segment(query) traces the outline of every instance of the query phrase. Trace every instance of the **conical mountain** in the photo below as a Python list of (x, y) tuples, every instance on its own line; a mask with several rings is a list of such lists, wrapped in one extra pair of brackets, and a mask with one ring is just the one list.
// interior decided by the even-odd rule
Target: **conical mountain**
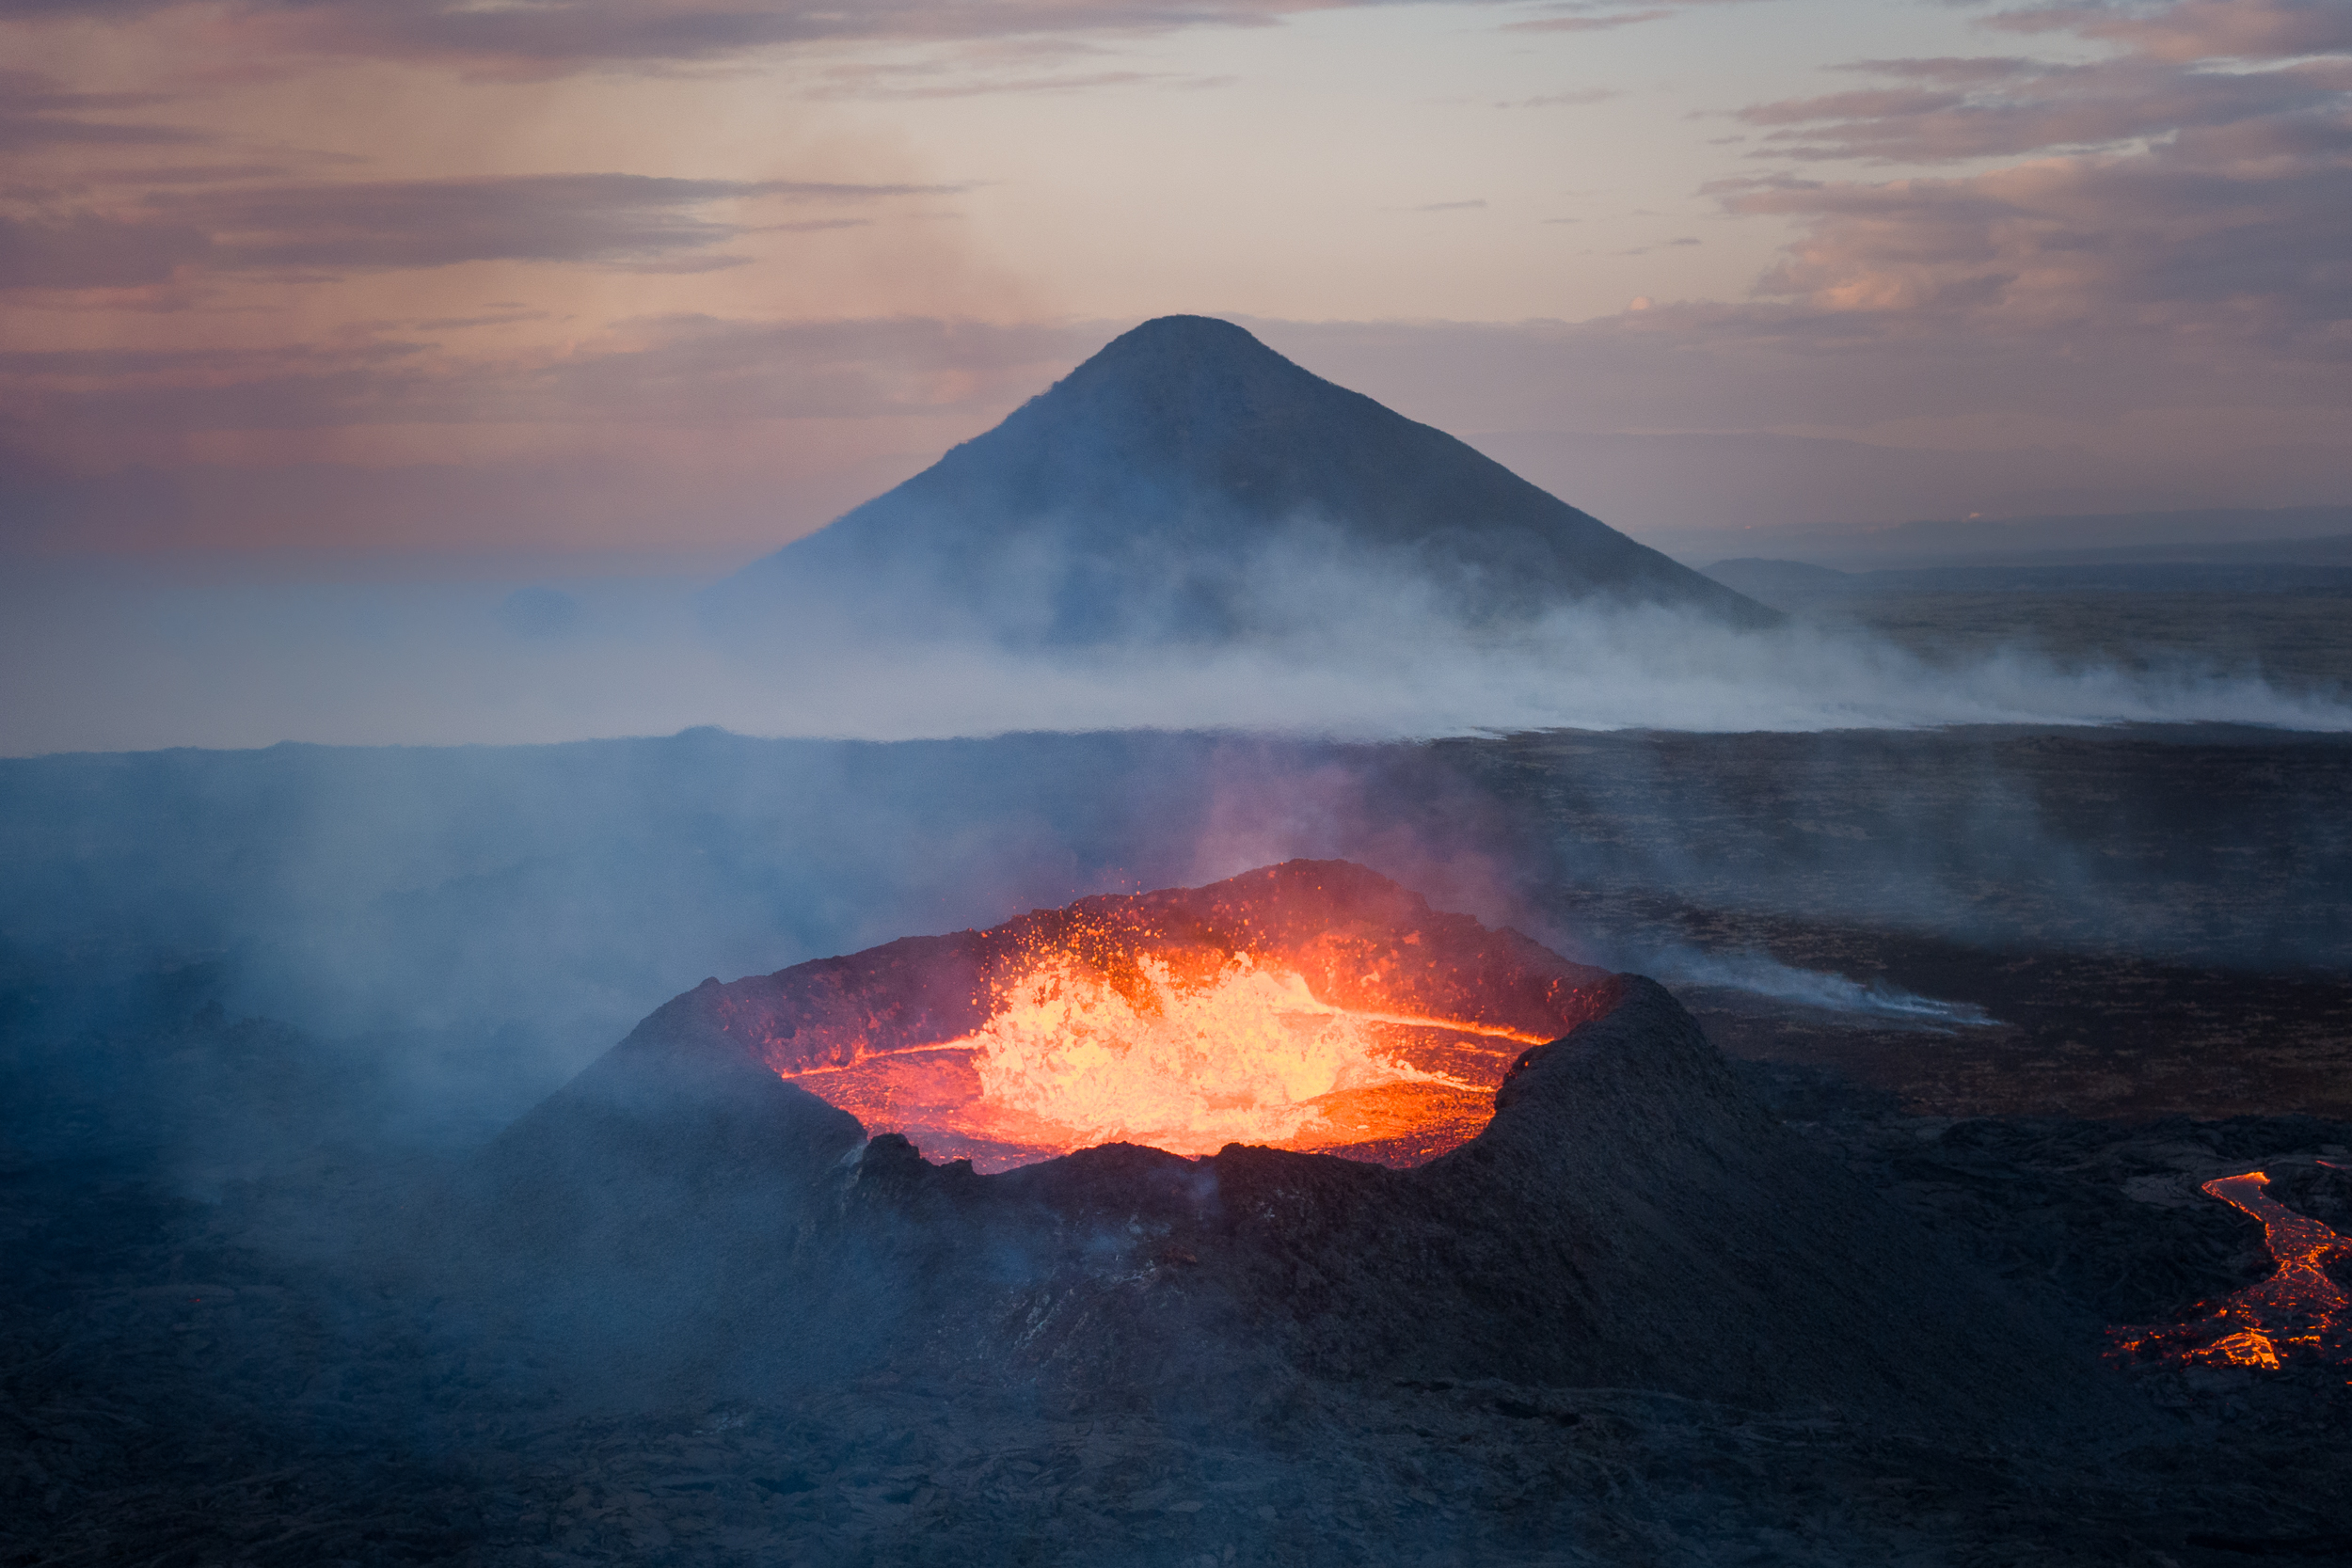
[(1292, 628), (1367, 612), (1438, 614), (1473, 626), (1509, 625), (1572, 602), (1597, 599), (1684, 607), (1736, 625), (1768, 625), (1777, 615), (1573, 508), (1454, 438), (1306, 372), (1230, 322), (1171, 315), (1131, 329), (985, 435), (954, 449), (929, 469), (739, 574), (710, 596), (722, 618), (834, 615), (860, 625), (1041, 644), (1210, 639)]

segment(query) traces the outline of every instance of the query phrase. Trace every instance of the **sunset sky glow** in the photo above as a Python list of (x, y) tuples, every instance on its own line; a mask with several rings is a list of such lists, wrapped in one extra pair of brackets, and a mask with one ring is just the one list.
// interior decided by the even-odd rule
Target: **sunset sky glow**
[[(2, 551), (24, 557), (307, 552), (634, 552), (739, 561), (807, 531), (982, 430), (1135, 321), (1178, 310), (1232, 316), (1306, 366), (1458, 434), (1636, 535), (2006, 513), (2344, 503), (2352, 420), (2352, 8), (2335, 0), (2004, 5), (1790, 0), (1358, 5), (1300, 0), (873, 0), (840, 8), (741, 0), (31, 1), (0, 8), (0, 154)], [(1759, 440), (1797, 477), (1740, 483)]]

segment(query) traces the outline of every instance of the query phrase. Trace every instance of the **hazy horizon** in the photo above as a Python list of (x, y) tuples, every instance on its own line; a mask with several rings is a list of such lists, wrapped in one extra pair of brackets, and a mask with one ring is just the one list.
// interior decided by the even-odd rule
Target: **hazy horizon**
[(1609, 526), (1692, 565), (1746, 555), (1863, 566), (1982, 552), (2351, 533), (2352, 299), (2342, 264), (2352, 181), (2352, 11), (2310, 0), (1855, 5), (1851, 0), (1464, 0), (882, 4), (845, 11), (718, 0), (530, 5), (48, 0), (0, 18), (8, 101), (0, 106), (0, 572), (8, 610), (5, 752), (320, 739), (443, 741), (660, 733), (712, 721), (756, 733), (940, 734), (1037, 724), (1282, 724), (1310, 733), (1427, 734), (1542, 723), (1818, 724), (2242, 717), (2332, 726), (2340, 695), (2278, 686), (2238, 651), (2106, 668), (2012, 639), (1942, 664), (1853, 629), (1735, 654), (1605, 618), (1502, 651), (1435, 632), (1429, 661), (1374, 689), (1377, 654), (1153, 671), (1000, 668), (945, 681), (844, 643), (764, 670), (712, 651), (694, 624), (693, 590), (815, 530), (980, 434), (1141, 319), (1185, 311), (1232, 319), (1309, 371), (1462, 439)]

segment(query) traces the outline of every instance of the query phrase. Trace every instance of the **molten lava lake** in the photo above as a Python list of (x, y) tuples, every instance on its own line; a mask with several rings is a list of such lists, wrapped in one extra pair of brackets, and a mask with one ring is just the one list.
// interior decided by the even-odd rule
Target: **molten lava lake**
[(932, 1160), (965, 1160), (992, 1173), (1107, 1143), (1135, 1143), (1197, 1157), (1235, 1143), (1328, 1153), (1396, 1166), (1413, 1165), (1469, 1141), (1488, 1122), (1496, 1088), (1519, 1054), (1605, 1011), (1615, 994), (1609, 973), (1571, 963), (1518, 932), (1432, 911), (1422, 896), (1349, 862), (1290, 862), (1200, 888), (1092, 897), (982, 930), (903, 941), (723, 987), (717, 1009), (723, 1030), (777, 1074), (859, 1118), (869, 1134), (899, 1132)]

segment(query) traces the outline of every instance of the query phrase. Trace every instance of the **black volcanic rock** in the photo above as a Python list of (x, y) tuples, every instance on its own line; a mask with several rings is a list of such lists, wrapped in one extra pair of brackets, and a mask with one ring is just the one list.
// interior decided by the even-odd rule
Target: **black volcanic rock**
[(876, 1139), (844, 1179), (846, 1212), (901, 1239), (918, 1342), (897, 1354), (908, 1365), (1009, 1364), (1060, 1387), (1100, 1395), (1136, 1389), (1244, 1402), (1252, 1380), (1432, 1383), (1492, 1380), (1534, 1386), (1649, 1389), (1762, 1410), (1828, 1404), (1851, 1419), (2010, 1434), (2116, 1416), (2122, 1405), (2092, 1362), (2090, 1344), (1993, 1283), (1791, 1135), (1741, 1088), (1685, 1011), (1655, 983), (1630, 976), (1615, 1011), (1522, 1058), (1485, 1134), (1422, 1167), (1400, 1172), (1320, 1155), (1232, 1146), (1200, 1162), (1115, 1145), (988, 1179), (925, 1164), (900, 1139)]
[(1576, 600), (1600, 599), (1685, 607), (1742, 626), (1770, 624), (1776, 613), (1626, 537), (1448, 436), (1306, 372), (1228, 322), (1173, 315), (1128, 331), (988, 434), (955, 448), (929, 469), (719, 585), (705, 602), (721, 625), (740, 628), (814, 619), (909, 632), (965, 632), (1029, 645), (1204, 640), (1285, 629), (1366, 612), (1433, 612), (1474, 626), (1511, 625)]

